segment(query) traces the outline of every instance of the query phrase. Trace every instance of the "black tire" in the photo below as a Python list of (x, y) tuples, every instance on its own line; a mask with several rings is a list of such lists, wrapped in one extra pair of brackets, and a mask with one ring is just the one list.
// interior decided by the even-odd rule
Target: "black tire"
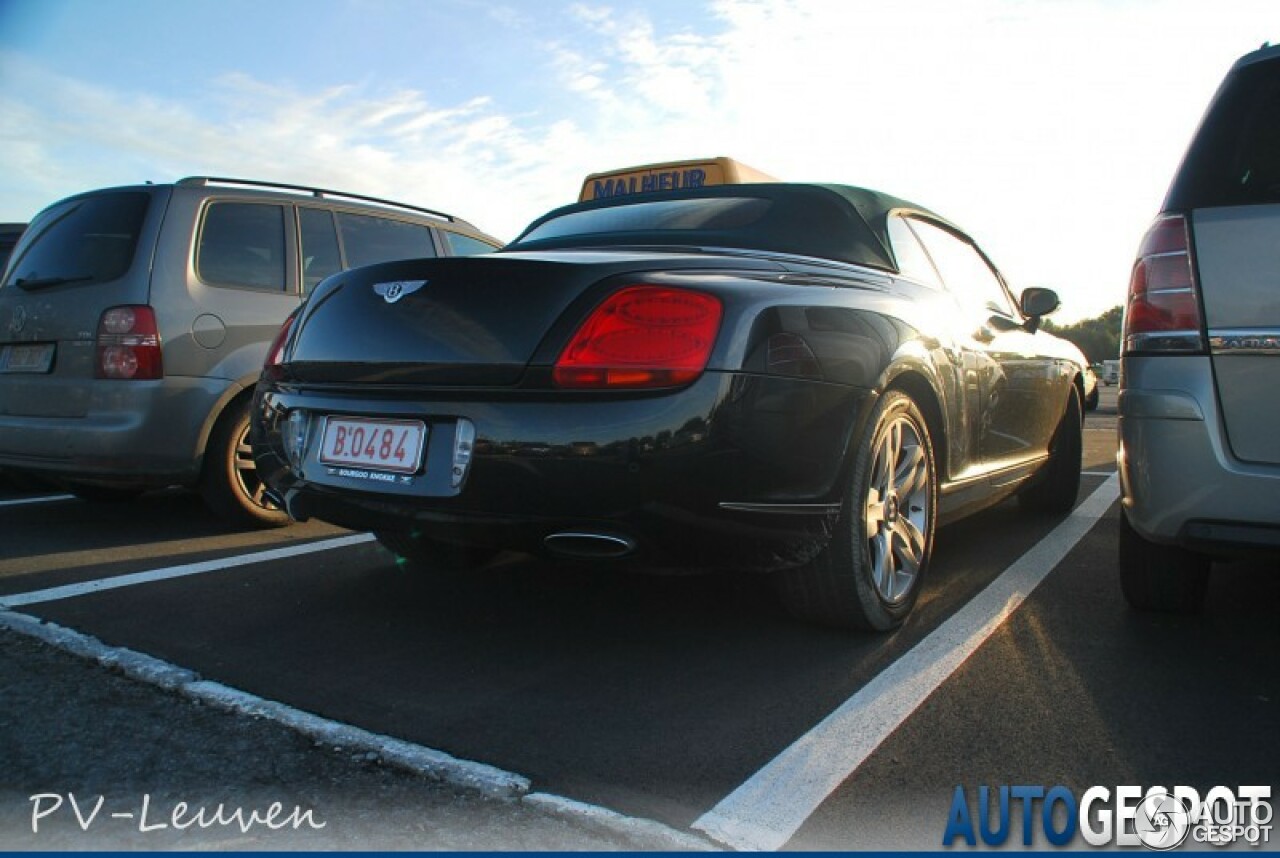
[(135, 487), (121, 487), (79, 483), (66, 483), (66, 489), (78, 498), (92, 503), (115, 504), (131, 502), (137, 498), (143, 493), (144, 489)]
[(377, 541), (409, 565), (421, 571), (444, 575), (455, 575), (465, 573), (484, 565), (498, 554), (498, 550), (454, 544), (433, 539), (408, 531), (376, 531), (374, 535)]
[(1073, 508), (1078, 497), (1083, 457), (1082, 415), (1078, 393), (1072, 386), (1066, 409), (1049, 445), (1049, 459), (1042, 472), (1035, 478), (1035, 482), (1020, 491), (1019, 500), (1023, 508), (1034, 512), (1058, 514), (1069, 513)]
[(1140, 611), (1190, 615), (1198, 613), (1203, 607), (1211, 565), (1209, 558), (1182, 548), (1148, 541), (1133, 528), (1122, 509), (1120, 518), (1119, 555), (1120, 582), (1123, 594), (1133, 608)]
[(242, 399), (229, 406), (217, 422), (206, 447), (199, 489), (205, 502), (214, 513), (233, 525), (251, 527), (278, 527), (290, 523), (289, 515), (264, 497), (265, 486), (259, 478), (249, 441), (249, 399)]
[(1094, 390), (1085, 398), (1085, 410), (1090, 412), (1094, 411), (1098, 408), (1100, 399), (1099, 386), (1095, 385)]
[(887, 631), (901, 624), (913, 608), (932, 552), (937, 508), (936, 465), (928, 426), (917, 404), (903, 391), (889, 390), (879, 399), (863, 437), (858, 441), (842, 512), (829, 546), (809, 564), (776, 575), (779, 595), (786, 608), (798, 619), (844, 629)]

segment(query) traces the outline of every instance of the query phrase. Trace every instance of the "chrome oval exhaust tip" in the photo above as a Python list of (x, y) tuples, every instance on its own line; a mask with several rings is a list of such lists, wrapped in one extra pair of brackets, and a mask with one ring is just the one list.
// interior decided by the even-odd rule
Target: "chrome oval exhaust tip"
[(631, 539), (622, 535), (579, 531), (568, 531), (552, 534), (544, 538), (544, 545), (549, 551), (563, 556), (584, 559), (612, 559), (626, 556), (636, 551), (636, 543)]

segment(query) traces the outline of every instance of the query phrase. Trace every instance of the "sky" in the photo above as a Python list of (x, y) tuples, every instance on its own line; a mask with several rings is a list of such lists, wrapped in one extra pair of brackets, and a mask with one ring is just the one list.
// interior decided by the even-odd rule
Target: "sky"
[(622, 0), (618, 2), (536, 0), (0, 0), (0, 221), (25, 221), (62, 196), (93, 188), (210, 175), (288, 182), (383, 197), (455, 213), (504, 241), (548, 209), (574, 201), (585, 174), (621, 166), (716, 156), (730, 156), (783, 180), (837, 182), (881, 190), (931, 208), (963, 227), (985, 248), (1014, 288), (1049, 287), (1061, 294), (1060, 324), (1096, 315), (1123, 301), (1133, 254), (1218, 83), (1236, 58), (1280, 37), (1279, 0)]

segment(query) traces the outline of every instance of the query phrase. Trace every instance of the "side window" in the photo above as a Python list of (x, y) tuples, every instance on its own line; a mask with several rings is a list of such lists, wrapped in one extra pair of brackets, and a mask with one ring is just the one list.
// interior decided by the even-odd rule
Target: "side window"
[(213, 284), (284, 292), (286, 284), (284, 210), (282, 206), (252, 203), (214, 202), (206, 210), (197, 246), (196, 269), (201, 280)]
[(493, 252), (498, 249), (491, 244), (463, 234), (445, 230), (439, 230), (452, 254), (456, 256), (476, 255)]
[(378, 217), (339, 212), (337, 215), (348, 267), (355, 267), (392, 260), (434, 257), (436, 254), (429, 227)]
[(1008, 294), (999, 278), (984, 258), (972, 244), (947, 231), (928, 222), (912, 219), (911, 225), (936, 265), (947, 288), (965, 305), (974, 309), (994, 310), (1009, 316), (1015, 316)]
[(333, 213), (324, 209), (302, 208), (298, 210), (301, 238), (301, 257), (304, 294), (308, 294), (321, 280), (341, 270), (341, 261)]
[(901, 273), (906, 276), (925, 284), (942, 289), (942, 283), (934, 266), (914, 232), (903, 217), (891, 215), (888, 219), (888, 232), (893, 251)]

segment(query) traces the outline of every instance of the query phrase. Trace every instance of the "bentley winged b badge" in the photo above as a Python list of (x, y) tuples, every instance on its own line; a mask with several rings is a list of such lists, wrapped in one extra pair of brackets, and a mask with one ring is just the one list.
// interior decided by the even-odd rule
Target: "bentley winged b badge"
[(414, 280), (412, 281), (394, 281), (374, 284), (373, 288), (375, 293), (383, 297), (389, 304), (394, 303), (406, 295), (414, 292), (423, 287), (429, 281), (425, 280)]

